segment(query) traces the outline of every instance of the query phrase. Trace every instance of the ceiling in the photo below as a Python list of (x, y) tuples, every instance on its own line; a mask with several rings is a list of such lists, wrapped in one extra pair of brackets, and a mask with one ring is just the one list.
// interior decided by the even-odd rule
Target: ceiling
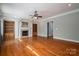
[(31, 16), (29, 15), (33, 15), (34, 11), (37, 10), (39, 15), (43, 16), (43, 19), (46, 18), (57, 15), (63, 13), (67, 12), (72, 10), (79, 9), (79, 4), (77, 3), (71, 3), (73, 4), (65, 3), (0, 3), (0, 14), (1, 12), (4, 16), (11, 17), (19, 18), (22, 17), (20, 18), (30, 19)]

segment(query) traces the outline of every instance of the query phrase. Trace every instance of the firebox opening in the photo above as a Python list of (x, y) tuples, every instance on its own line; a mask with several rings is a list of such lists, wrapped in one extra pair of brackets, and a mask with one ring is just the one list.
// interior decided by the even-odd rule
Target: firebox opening
[(22, 31), (22, 36), (28, 36), (28, 31)]

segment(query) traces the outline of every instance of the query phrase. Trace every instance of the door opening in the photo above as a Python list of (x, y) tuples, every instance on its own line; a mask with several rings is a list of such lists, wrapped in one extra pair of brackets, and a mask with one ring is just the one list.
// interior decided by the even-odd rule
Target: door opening
[(51, 21), (47, 23), (47, 37), (49, 37), (53, 38), (53, 21)]
[(37, 37), (37, 24), (33, 24), (32, 27), (33, 28), (32, 33), (32, 37)]

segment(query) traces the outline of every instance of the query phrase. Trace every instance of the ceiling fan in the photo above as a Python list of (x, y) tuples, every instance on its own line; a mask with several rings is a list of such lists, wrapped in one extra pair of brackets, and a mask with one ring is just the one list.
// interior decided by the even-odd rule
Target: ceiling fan
[(30, 16), (32, 16), (32, 18), (36, 19), (41, 18), (43, 17), (38, 15), (38, 11), (34, 11), (34, 14)]

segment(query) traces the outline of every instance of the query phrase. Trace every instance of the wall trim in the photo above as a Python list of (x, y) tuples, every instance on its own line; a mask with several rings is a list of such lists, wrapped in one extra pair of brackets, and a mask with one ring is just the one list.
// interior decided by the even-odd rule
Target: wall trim
[[(45, 20), (52, 21), (47, 19), (50, 19), (63, 16), (66, 15), (74, 13), (79, 12), (79, 9), (77, 9), (63, 13), (50, 17), (49, 17), (45, 19), (43, 19), (43, 21), (47, 21)], [(41, 22), (41, 21), (40, 20), (40, 22)]]
[(79, 43), (79, 41), (74, 40), (70, 39), (68, 39), (57, 37), (53, 37), (53, 38), (61, 40), (69, 41), (72, 42)]
[(38, 34), (38, 36), (45, 37), (47, 37), (47, 35)]

